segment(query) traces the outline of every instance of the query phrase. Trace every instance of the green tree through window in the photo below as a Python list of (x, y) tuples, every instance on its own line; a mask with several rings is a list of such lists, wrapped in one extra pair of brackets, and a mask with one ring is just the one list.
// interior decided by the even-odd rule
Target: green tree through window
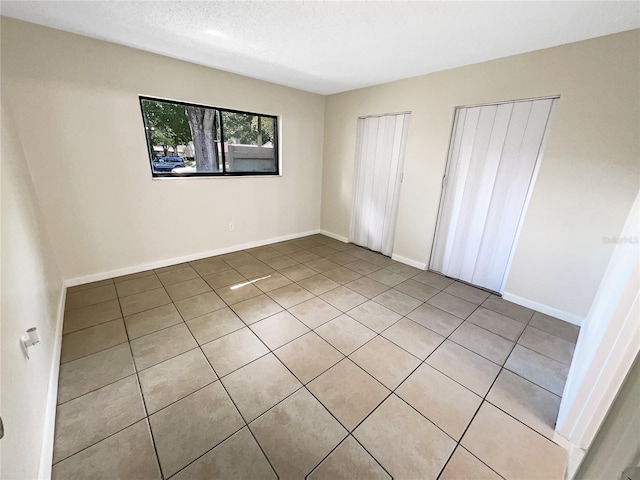
[(163, 147), (164, 155), (168, 155), (168, 150), (171, 146), (177, 155), (177, 145), (186, 145), (191, 139), (191, 133), (189, 123), (185, 114), (185, 106), (171, 103), (147, 100), (143, 100), (142, 103), (144, 112), (146, 119), (146, 125), (152, 145), (158, 145)]

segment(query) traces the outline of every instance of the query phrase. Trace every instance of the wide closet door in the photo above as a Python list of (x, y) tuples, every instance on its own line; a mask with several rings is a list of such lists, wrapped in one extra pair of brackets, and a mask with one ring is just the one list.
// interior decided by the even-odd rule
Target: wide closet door
[(410, 113), (358, 118), (355, 170), (354, 175), (354, 192), (350, 231), (350, 241), (388, 256), (392, 254), (404, 156)]
[(501, 293), (511, 254), (538, 159), (541, 155), (551, 112), (557, 99), (540, 99), (474, 107), (457, 108), (456, 112), (440, 210), (430, 268), (451, 277)]

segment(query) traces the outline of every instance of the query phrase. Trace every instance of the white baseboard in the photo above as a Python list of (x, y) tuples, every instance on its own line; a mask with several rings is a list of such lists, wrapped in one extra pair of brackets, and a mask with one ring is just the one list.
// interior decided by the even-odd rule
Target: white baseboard
[(64, 315), (66, 298), (66, 288), (63, 284), (61, 291), (55, 329), (53, 348), (47, 393), (46, 409), (43, 428), (43, 435), (38, 476), (38, 480), (46, 480), (51, 479), (53, 455), (56, 411), (57, 404), (58, 384)]
[(512, 294), (508, 292), (504, 292), (502, 296), (503, 299), (522, 306), (535, 310), (539, 312), (565, 321), (578, 326), (582, 326), (585, 319), (577, 315), (560, 310), (525, 298)]
[(344, 243), (349, 243), (349, 239), (346, 237), (321, 229), (319, 232), (321, 234), (332, 238), (340, 241)]
[(322, 232), (318, 229), (314, 230), (267, 239), (218, 249), (189, 255), (156, 261), (138, 265), (85, 276), (72, 278), (65, 281), (65, 286), (70, 287), (112, 278), (124, 275), (141, 272), (147, 270), (164, 267), (180, 263), (199, 260), (205, 258), (262, 246), (270, 244), (300, 238)]
[(426, 263), (416, 261), (396, 254), (392, 254), (392, 259), (401, 263), (417, 268), (425, 271), (427, 266)]

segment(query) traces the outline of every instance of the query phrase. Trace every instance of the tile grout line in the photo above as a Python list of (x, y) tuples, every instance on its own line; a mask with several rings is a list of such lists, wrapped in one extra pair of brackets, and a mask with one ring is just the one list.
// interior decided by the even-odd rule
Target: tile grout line
[[(131, 342), (126, 324), (123, 318), (123, 322), (128, 341), (132, 361), (134, 368), (138, 388), (138, 392), (142, 401), (143, 407), (145, 414), (145, 418), (155, 455), (156, 463), (160, 473), (161, 479), (164, 479), (165, 477), (159, 457), (155, 439), (151, 425), (148, 410), (142, 389), (138, 372), (138, 367), (135, 361), (135, 357), (131, 346)], [(123, 314), (119, 299), (117, 300), (121, 310), (121, 314)]]
[[(389, 478), (393, 479), (393, 477), (390, 473), (373, 455), (353, 434), (354, 433), (347, 430), (348, 433), (346, 437), (343, 439), (332, 449), (306, 474), (304, 478), (307, 479), (320, 467), (325, 460), (345, 442), (348, 438), (352, 438), (374, 461), (383, 471), (389, 475)], [(385, 397), (385, 399), (389, 397)]]
[(482, 459), (478, 457), (460, 443), (456, 443), (456, 445), (439, 473), (436, 478), (436, 480), (440, 480), (441, 477), (444, 472), (452, 459), (456, 451), (460, 449), (464, 450), (470, 454), (474, 458), (482, 464), (492, 472), (499, 477), (504, 480), (506, 480), (506, 478), (488, 465)]
[[(60, 403), (56, 404), (56, 409), (61, 406), (78, 399), (84, 396), (95, 392), (103, 388), (114, 384), (124, 379), (136, 374), (135, 367), (133, 372), (118, 378), (102, 385), (100, 387), (94, 388), (82, 394), (64, 401)], [(116, 346), (125, 345), (123, 343)]]
[[(116, 317), (118, 318), (113, 318), (108, 320), (102, 321), (93, 325), (92, 325), (85, 327), (80, 328), (69, 332), (63, 333), (63, 335), (69, 335), (77, 332), (81, 332), (94, 327), (117, 320), (124, 319), (123, 317)], [(117, 301), (117, 299), (114, 300)], [(69, 362), (64, 362), (67, 363)]]
[(106, 440), (141, 422), (146, 421), (147, 417), (146, 416), (137, 420), (132, 423), (127, 425), (91, 444), (71, 454), (64, 458), (52, 463), (52, 467), (58, 465), (63, 462), (68, 460), (77, 455)]

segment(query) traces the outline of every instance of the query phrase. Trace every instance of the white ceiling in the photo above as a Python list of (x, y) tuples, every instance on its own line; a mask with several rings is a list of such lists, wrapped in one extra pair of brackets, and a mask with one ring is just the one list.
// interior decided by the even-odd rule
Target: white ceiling
[(610, 34), (640, 27), (640, 1), (547, 1), (525, 2), (384, 1), (380, 2), (252, 1), (9, 1), (1, 0), (0, 11), (3, 15), (172, 57), (320, 94), (329, 94)]

